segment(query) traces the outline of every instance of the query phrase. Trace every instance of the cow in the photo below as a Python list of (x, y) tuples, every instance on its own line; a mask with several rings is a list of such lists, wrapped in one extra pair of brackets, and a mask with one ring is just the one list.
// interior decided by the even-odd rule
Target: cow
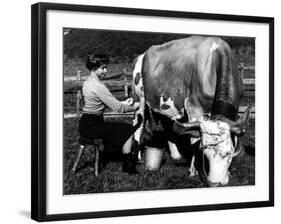
[[(230, 46), (225, 41), (218, 37), (193, 36), (176, 40), (159, 45), (152, 46), (144, 53), (137, 58), (133, 74), (133, 91), (137, 99), (140, 103), (140, 107), (136, 114), (142, 114), (145, 118), (145, 107), (154, 114), (159, 115), (163, 128), (168, 133), (168, 144), (173, 158), (178, 159), (182, 156), (178, 151), (174, 137), (183, 135), (190, 146), (197, 144), (202, 156), (208, 160), (208, 167), (204, 169), (209, 186), (227, 185), (229, 181), (229, 167), (234, 156), (238, 155), (235, 151), (242, 148), (239, 139), (245, 132), (245, 128), (249, 117), (250, 107), (239, 118), (238, 113), (239, 105), (244, 92), (242, 79), (235, 66)], [(134, 138), (140, 145), (142, 141), (141, 138), (145, 123), (147, 119), (144, 119), (144, 123), (137, 131)], [(194, 156), (191, 161), (190, 170), (190, 174), (195, 176)]]

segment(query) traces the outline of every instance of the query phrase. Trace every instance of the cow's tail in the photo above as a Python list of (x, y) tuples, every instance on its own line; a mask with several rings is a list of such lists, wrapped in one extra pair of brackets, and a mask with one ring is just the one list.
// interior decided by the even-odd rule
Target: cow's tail
[(227, 102), (233, 105), (237, 111), (239, 105), (239, 101), (240, 101), (244, 91), (243, 88), (243, 84), (241, 76), (238, 73), (236, 63), (234, 59), (229, 45), (223, 41), (219, 41), (219, 47), (213, 52), (217, 54), (217, 67), (216, 71), (217, 75), (217, 82), (216, 86), (214, 103), (221, 101)]

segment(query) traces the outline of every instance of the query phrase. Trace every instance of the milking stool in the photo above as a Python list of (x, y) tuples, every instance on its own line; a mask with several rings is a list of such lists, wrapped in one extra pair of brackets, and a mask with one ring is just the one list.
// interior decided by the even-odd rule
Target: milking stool
[[(77, 158), (76, 159), (73, 167), (71, 171), (73, 175), (74, 174), (75, 174), (80, 160), (83, 154), (84, 150), (86, 150), (89, 146), (93, 146), (94, 150), (95, 158), (95, 176), (97, 177), (99, 173), (99, 167), (100, 151), (101, 153), (104, 149), (103, 140), (100, 138), (95, 138), (91, 139), (85, 138), (80, 137), (79, 140), (80, 147)], [(91, 153), (90, 154), (92, 157)]]

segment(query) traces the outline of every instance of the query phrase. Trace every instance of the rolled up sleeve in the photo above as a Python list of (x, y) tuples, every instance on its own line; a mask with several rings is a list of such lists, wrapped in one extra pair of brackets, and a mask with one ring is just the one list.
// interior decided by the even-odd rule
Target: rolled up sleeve
[(122, 103), (114, 97), (107, 87), (103, 84), (101, 84), (97, 86), (97, 89), (96, 93), (102, 102), (109, 108), (115, 112), (122, 113), (133, 111), (134, 111), (134, 108), (132, 106), (128, 105)]

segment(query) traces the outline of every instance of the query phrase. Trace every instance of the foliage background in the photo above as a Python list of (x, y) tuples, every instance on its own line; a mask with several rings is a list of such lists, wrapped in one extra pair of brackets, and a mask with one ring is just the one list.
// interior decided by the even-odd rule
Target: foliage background
[[(191, 36), (191, 34), (156, 33), (124, 31), (112, 31), (98, 30), (65, 28), (63, 33), (67, 33), (64, 39), (64, 50), (65, 58), (76, 58), (82, 59), (86, 57), (89, 52), (102, 53), (107, 54), (111, 59), (111, 63), (115, 63), (127, 61), (131, 61), (138, 55), (146, 51), (150, 46), (164, 43), (173, 40)], [(255, 46), (255, 39), (250, 37), (231, 37), (221, 36), (230, 46), (234, 50), (247, 55), (254, 54)], [(247, 63), (254, 63), (252, 56)]]

